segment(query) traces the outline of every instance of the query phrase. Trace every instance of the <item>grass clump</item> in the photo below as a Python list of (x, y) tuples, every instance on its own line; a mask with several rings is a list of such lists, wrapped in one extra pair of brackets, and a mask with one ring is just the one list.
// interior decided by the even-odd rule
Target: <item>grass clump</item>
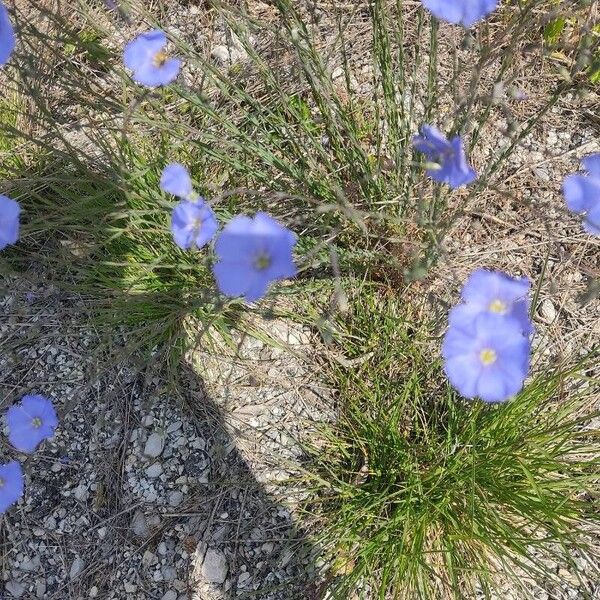
[(508, 581), (526, 597), (533, 582), (555, 585), (555, 563), (578, 570), (572, 558), (586, 547), (586, 536), (599, 521), (589, 497), (597, 496), (600, 478), (597, 437), (584, 425), (593, 416), (588, 409), (596, 389), (587, 388), (580, 371), (544, 373), (534, 378), (514, 400), (498, 405), (464, 402), (445, 384), (438, 360), (432, 358), (432, 332), (425, 326), (415, 326), (416, 315), (407, 314), (406, 305), (387, 293), (363, 288), (340, 332), (345, 357), (335, 370), (340, 393), (341, 414), (338, 424), (325, 433), (325, 443), (313, 455), (319, 499), (318, 512), (327, 516), (323, 541), (333, 557), (331, 587), (334, 597), (347, 598), (352, 590), (370, 590), (369, 598), (469, 598), (479, 591), (487, 596)]

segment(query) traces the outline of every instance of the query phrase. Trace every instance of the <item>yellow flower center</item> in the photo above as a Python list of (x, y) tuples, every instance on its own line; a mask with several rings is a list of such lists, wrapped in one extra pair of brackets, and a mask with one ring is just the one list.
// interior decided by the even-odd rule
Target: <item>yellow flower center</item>
[(202, 222), (200, 218), (194, 218), (191, 223), (191, 227), (193, 231), (198, 232), (201, 228)]
[(497, 314), (502, 314), (506, 313), (507, 307), (506, 303), (499, 299), (495, 299), (490, 303), (489, 308), (490, 311)]
[(255, 263), (255, 267), (259, 270), (263, 270), (269, 267), (271, 263), (271, 258), (266, 254), (260, 254), (256, 259), (254, 265)]
[(162, 49), (156, 53), (153, 58), (153, 63), (155, 67), (161, 67), (164, 65), (168, 58), (168, 54)]
[(480, 351), (480, 359), (483, 365), (488, 366), (494, 363), (497, 359), (497, 355), (494, 349), (486, 348)]
[(41, 418), (37, 417), (36, 417), (32, 419), (32, 423), (33, 427), (37, 429), (37, 428), (41, 427), (42, 423), (42, 422)]

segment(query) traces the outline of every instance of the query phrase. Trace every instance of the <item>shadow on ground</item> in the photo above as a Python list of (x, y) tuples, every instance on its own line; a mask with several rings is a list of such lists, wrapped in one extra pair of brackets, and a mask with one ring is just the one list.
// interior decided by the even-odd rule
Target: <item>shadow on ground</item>
[[(203, 382), (189, 364), (180, 365), (176, 390), (163, 377), (158, 363), (136, 366), (129, 363), (116, 365), (96, 379), (100, 359), (98, 334), (82, 317), (85, 313), (82, 299), (59, 291), (24, 276), (19, 281), (5, 279), (0, 300), (3, 309), (0, 325), (2, 412), (25, 393), (42, 393), (53, 399), (61, 419), (56, 435), (28, 457), (17, 455), (3, 438), (0, 447), (2, 463), (16, 457), (23, 462), (26, 475), (25, 497), (0, 520), (0, 554), (2, 565), (3, 598), (40, 598), (58, 600), (74, 598), (185, 600), (228, 600), (236, 598), (287, 600), (320, 598), (314, 568), (315, 552), (286, 503), (264, 487), (269, 474), (257, 473), (237, 447), (222, 408), (209, 397)], [(124, 342), (114, 333), (112, 351)], [(286, 497), (284, 484), (280, 496)]]

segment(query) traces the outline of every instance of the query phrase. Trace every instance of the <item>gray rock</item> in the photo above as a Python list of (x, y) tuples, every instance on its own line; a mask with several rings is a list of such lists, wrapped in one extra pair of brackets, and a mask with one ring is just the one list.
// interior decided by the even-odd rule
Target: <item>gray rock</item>
[(220, 584), (225, 581), (228, 569), (226, 558), (224, 554), (219, 550), (211, 548), (207, 550), (202, 567), (202, 573), (206, 580), (212, 583), (216, 583)]
[(142, 558), (142, 563), (147, 566), (150, 566), (157, 563), (158, 559), (155, 554), (150, 551), (151, 550), (146, 550), (143, 555)]
[(131, 526), (133, 531), (136, 536), (144, 538), (149, 536), (150, 531), (144, 514), (141, 510), (137, 510), (134, 514), (132, 520)]
[(160, 476), (163, 472), (163, 468), (161, 464), (157, 462), (148, 467), (145, 471), (146, 475), (150, 478), (156, 478)]
[(80, 484), (73, 492), (74, 497), (79, 501), (84, 502), (86, 502), (89, 496), (89, 491), (86, 486)]
[(274, 544), (271, 542), (267, 542), (263, 544), (262, 544), (261, 548), (262, 552), (266, 554), (270, 554), (273, 552), (274, 548)]
[(25, 592), (25, 586), (17, 581), (13, 580), (7, 582), (5, 588), (12, 596), (16, 598), (20, 598)]
[(183, 424), (181, 420), (177, 420), (169, 425), (167, 429), (167, 433), (173, 433), (177, 431), (181, 428)]
[(39, 598), (45, 598), (46, 596), (46, 582), (42, 580), (38, 580), (36, 583), (36, 597)]
[(161, 600), (177, 600), (177, 592), (173, 591), (174, 590), (169, 590), (162, 596)]
[(170, 492), (168, 499), (169, 504), (173, 507), (175, 507), (179, 506), (182, 502), (184, 497), (182, 492), (177, 490)]
[(38, 556), (35, 556), (31, 559), (26, 557), (20, 565), (21, 569), (25, 571), (32, 572), (36, 571), (40, 565), (40, 560)]
[(77, 556), (72, 563), (70, 568), (69, 575), (70, 579), (72, 580), (76, 579), (85, 568), (85, 563), (81, 557)]
[(153, 458), (157, 458), (162, 452), (164, 448), (164, 437), (154, 431), (148, 438), (145, 445), (144, 450), (144, 454), (149, 457)]

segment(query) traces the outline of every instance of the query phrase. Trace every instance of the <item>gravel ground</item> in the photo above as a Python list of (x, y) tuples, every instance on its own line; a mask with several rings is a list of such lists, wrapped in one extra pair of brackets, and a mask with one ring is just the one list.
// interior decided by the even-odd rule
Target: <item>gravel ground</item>
[[(50, 290), (25, 288), (18, 281), (4, 282), (13, 291), (3, 296), (1, 317), (3, 410), (28, 391), (46, 394), (54, 401), (61, 420), (56, 435), (31, 456), (17, 456), (25, 462), (26, 488), (24, 499), (1, 520), (2, 577), (8, 598), (198, 599), (205, 600), (247, 597), (276, 600), (304, 597), (307, 582), (317, 577), (313, 566), (315, 553), (295, 523), (294, 508), (300, 490), (287, 483), (299, 453), (296, 441), (300, 433), (311, 431), (305, 424), (326, 418), (323, 408), (327, 392), (316, 384), (315, 372), (307, 367), (302, 354), (316, 343), (307, 331), (277, 322), (269, 323), (271, 334), (280, 338), (280, 349), (250, 338), (240, 339), (238, 358), (195, 352), (190, 358), (211, 386), (207, 389), (192, 368), (185, 366), (185, 391), (174, 393), (153, 366), (142, 370), (117, 364), (91, 385), (98, 336), (78, 319), (82, 300)], [(16, 454), (3, 439), (2, 461)]]

